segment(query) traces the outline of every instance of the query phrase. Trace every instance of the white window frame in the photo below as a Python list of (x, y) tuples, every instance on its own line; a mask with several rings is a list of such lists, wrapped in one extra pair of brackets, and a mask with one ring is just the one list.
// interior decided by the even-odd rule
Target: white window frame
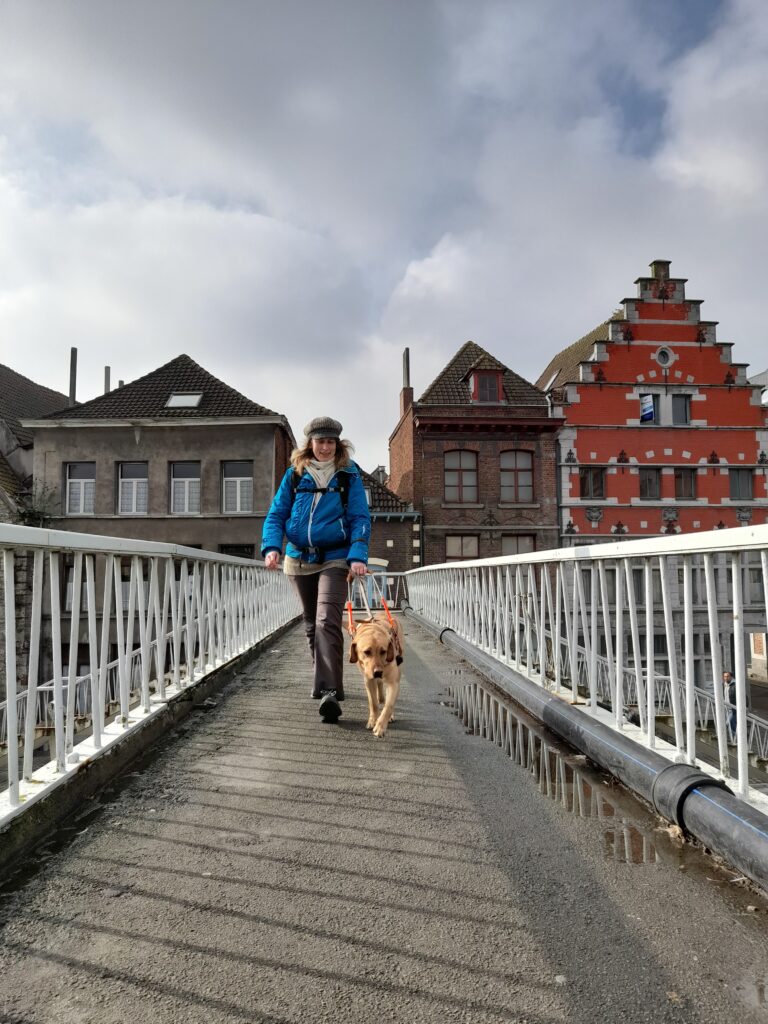
[[(253, 513), (253, 477), (230, 476), (222, 475), (222, 512), (229, 515)], [(234, 483), (236, 487), (236, 499), (234, 508), (228, 507), (227, 502), (227, 483)]]
[[(118, 516), (146, 516), (148, 512), (148, 466), (146, 476), (142, 478), (138, 477), (122, 478), (123, 464), (120, 462), (118, 470)], [(139, 484), (144, 484), (143, 502), (144, 508), (137, 507), (140, 503), (139, 498)], [(124, 512), (123, 505), (124, 495), (130, 495), (130, 510)]]
[[(170, 510), (171, 515), (185, 516), (194, 515), (199, 515), (201, 510), (201, 474), (199, 470), (197, 477), (174, 477), (173, 470), (175, 463), (171, 463), (170, 475), (171, 479)], [(190, 508), (190, 485), (197, 485), (197, 508)], [(181, 494), (183, 508), (176, 509), (176, 500), (177, 494)]]
[[(78, 479), (71, 479), (69, 475), (71, 464), (67, 464), (66, 491), (66, 516), (91, 516), (95, 514), (95, 464), (93, 464), (94, 478)], [(77, 495), (77, 509), (73, 508)], [(84, 508), (88, 504), (91, 508)]]

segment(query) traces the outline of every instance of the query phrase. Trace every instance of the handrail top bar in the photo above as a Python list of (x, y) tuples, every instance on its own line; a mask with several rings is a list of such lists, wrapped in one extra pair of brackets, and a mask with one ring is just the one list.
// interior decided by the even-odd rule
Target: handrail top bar
[(11, 547), (27, 549), (41, 548), (46, 550), (125, 555), (156, 556), (183, 558), (192, 560), (253, 566), (264, 565), (257, 561), (175, 544), (52, 530), (34, 527), (0, 524), (0, 549)]
[(552, 550), (463, 561), (454, 561), (415, 568), (406, 572), (407, 576), (439, 569), (448, 569), (569, 562), (581, 560), (610, 560), (644, 556), (651, 557), (663, 555), (717, 553), (768, 549), (768, 524), (759, 525), (636, 540), (561, 548)]

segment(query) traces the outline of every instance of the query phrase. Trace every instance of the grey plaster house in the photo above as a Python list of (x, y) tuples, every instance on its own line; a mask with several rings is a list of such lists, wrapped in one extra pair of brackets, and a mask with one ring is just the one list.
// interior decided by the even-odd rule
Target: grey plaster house
[(248, 557), (258, 552), (263, 520), (295, 442), (287, 418), (254, 402), (209, 373), (186, 355), (181, 355), (147, 375), (92, 400), (22, 423), (34, 438), (34, 480), (51, 495), (52, 527), (78, 532), (170, 542)]

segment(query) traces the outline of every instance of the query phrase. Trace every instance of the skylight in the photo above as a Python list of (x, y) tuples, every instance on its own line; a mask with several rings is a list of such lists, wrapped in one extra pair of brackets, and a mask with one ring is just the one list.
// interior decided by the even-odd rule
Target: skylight
[(198, 392), (196, 393), (172, 393), (167, 400), (165, 408), (195, 408), (199, 406), (202, 398), (202, 393)]

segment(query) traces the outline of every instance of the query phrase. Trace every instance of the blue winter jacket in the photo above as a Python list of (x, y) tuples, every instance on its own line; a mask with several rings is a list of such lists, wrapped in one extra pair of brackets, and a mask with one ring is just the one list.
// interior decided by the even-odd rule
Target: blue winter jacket
[[(286, 471), (268, 512), (262, 530), (261, 554), (263, 558), (270, 550), (282, 551), (284, 534), (288, 540), (286, 555), (310, 563), (320, 563), (334, 559), (344, 559), (349, 563), (356, 561), (367, 563), (371, 524), (369, 508), (362, 482), (355, 463), (337, 471), (313, 508), (317, 487), (311, 475), (305, 470), (295, 490), (292, 483), (294, 471), (291, 467)], [(343, 507), (339, 484), (345, 474), (348, 491), (347, 508)]]

